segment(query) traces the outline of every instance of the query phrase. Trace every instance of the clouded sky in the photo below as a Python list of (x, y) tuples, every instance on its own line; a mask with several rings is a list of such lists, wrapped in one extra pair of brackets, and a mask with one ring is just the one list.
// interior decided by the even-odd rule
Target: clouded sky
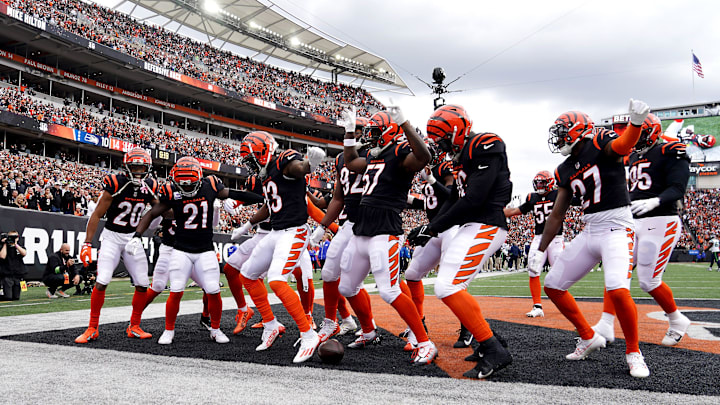
[[(433, 97), (427, 87), (411, 75), (417, 75), (430, 83), (432, 68), (442, 66), (449, 81), (463, 75), (450, 89), (464, 91), (446, 95), (446, 102), (463, 105), (471, 115), (474, 130), (495, 132), (505, 139), (516, 195), (531, 191), (531, 178), (540, 170), (551, 170), (563, 159), (550, 153), (547, 146), (547, 129), (561, 112), (572, 109), (585, 111), (596, 120), (626, 111), (629, 97), (643, 99), (653, 108), (698, 102), (720, 101), (720, 46), (719, 1), (546, 1), (517, 1), (335, 0), (273, 0), (276, 4), (300, 19), (344, 41), (388, 59), (416, 96), (391, 95), (385, 92), (375, 93), (387, 105), (390, 95), (415, 125), (423, 128), (433, 109)], [(706, 78), (692, 77), (691, 48), (701, 61)], [(101, 0), (100, 3), (116, 4), (119, 0)]]

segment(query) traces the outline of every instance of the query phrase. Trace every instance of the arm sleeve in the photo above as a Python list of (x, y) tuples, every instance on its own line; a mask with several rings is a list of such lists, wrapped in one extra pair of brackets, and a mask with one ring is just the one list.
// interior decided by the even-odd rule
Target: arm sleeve
[(629, 124), (621, 136), (615, 138), (610, 146), (615, 153), (622, 156), (627, 155), (632, 152), (633, 148), (636, 144), (640, 136), (640, 132), (641, 126), (637, 126), (633, 124)]
[(673, 202), (682, 199), (689, 179), (689, 168), (690, 164), (687, 159), (679, 159), (671, 166), (667, 177), (667, 181), (669, 185), (658, 197), (659, 197), (661, 204)]
[(432, 186), (433, 189), (436, 195), (441, 195), (446, 198), (449, 197), (450, 193), (451, 193), (450, 188), (442, 184), (438, 181), (436, 181)]
[(409, 210), (410, 209), (414, 209), (423, 210), (425, 207), (424, 200), (425, 199), (421, 198), (414, 197), (412, 203), (408, 205)]
[(229, 193), (228, 197), (235, 200), (241, 201), (244, 205), (260, 203), (264, 201), (264, 198), (261, 196), (252, 192), (236, 190), (234, 189), (229, 189)]
[(522, 214), (526, 214), (531, 211), (532, 211), (533, 207), (533, 205), (531, 202), (530, 196), (529, 194), (525, 202), (518, 207), (520, 211)]

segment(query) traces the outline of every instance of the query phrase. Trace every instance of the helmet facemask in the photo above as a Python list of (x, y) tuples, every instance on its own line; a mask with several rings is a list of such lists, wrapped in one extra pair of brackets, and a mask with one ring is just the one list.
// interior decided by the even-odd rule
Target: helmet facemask
[(125, 174), (129, 180), (132, 184), (137, 186), (141, 186), (145, 180), (149, 177), (150, 173), (150, 165), (146, 163), (134, 162), (129, 162), (124, 165)]

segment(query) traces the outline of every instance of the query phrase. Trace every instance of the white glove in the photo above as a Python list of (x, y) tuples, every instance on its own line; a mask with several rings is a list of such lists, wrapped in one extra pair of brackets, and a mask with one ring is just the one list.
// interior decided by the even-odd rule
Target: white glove
[(229, 214), (233, 216), (236, 216), (240, 214), (240, 208), (243, 206), (237, 201), (229, 198), (224, 200), (223, 205), (223, 209)]
[[(387, 112), (393, 120), (396, 123), (400, 126), (406, 122), (407, 121), (404, 117), (403, 113), (399, 106), (388, 106), (387, 108)], [(392, 104), (392, 100), (390, 100), (391, 102)]]
[(325, 228), (321, 225), (317, 227), (316, 227), (309, 240), (309, 244), (314, 247), (314, 246), (318, 246), (324, 236), (326, 232)]
[(629, 106), (629, 110), (630, 120), (632, 124), (638, 126), (642, 125), (650, 110), (649, 106), (645, 102), (638, 100), (630, 99)]
[(657, 208), (660, 204), (660, 199), (657, 197), (641, 200), (636, 200), (631, 202), (631, 210), (634, 215), (641, 216)]
[(528, 257), (528, 270), (536, 274), (541, 274), (543, 266), (545, 262), (545, 257), (544, 253), (538, 250), (534, 250)]
[(355, 106), (350, 106), (350, 109), (344, 109), (341, 113), (341, 122), (344, 127), (346, 132), (354, 133), (356, 128), (356, 119), (357, 115)]
[(134, 237), (125, 245), (124, 250), (131, 255), (134, 256), (144, 250), (141, 238), (137, 237)]
[(231, 235), (231, 240), (233, 241), (237, 240), (242, 236), (248, 233), (249, 231), (253, 226), (249, 221), (244, 222), (239, 228), (234, 229)]
[(425, 181), (429, 184), (431, 185), (435, 183), (436, 181), (430, 169), (426, 168), (426, 169), (420, 171), (420, 175), (421, 179)]
[(314, 172), (318, 167), (326, 155), (325, 151), (318, 147), (313, 146), (313, 147), (308, 148), (307, 154), (310, 165), (311, 172)]

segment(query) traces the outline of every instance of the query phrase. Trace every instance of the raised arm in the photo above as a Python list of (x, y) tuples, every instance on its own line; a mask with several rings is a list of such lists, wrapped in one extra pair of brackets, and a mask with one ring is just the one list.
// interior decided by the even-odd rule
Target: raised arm
[(619, 157), (628, 155), (632, 151), (640, 136), (641, 132), (641, 127), (650, 110), (648, 105), (642, 101), (630, 99), (629, 109), (630, 123), (625, 130), (622, 135), (607, 144), (604, 148), (603, 152), (608, 156), (612, 156)]

